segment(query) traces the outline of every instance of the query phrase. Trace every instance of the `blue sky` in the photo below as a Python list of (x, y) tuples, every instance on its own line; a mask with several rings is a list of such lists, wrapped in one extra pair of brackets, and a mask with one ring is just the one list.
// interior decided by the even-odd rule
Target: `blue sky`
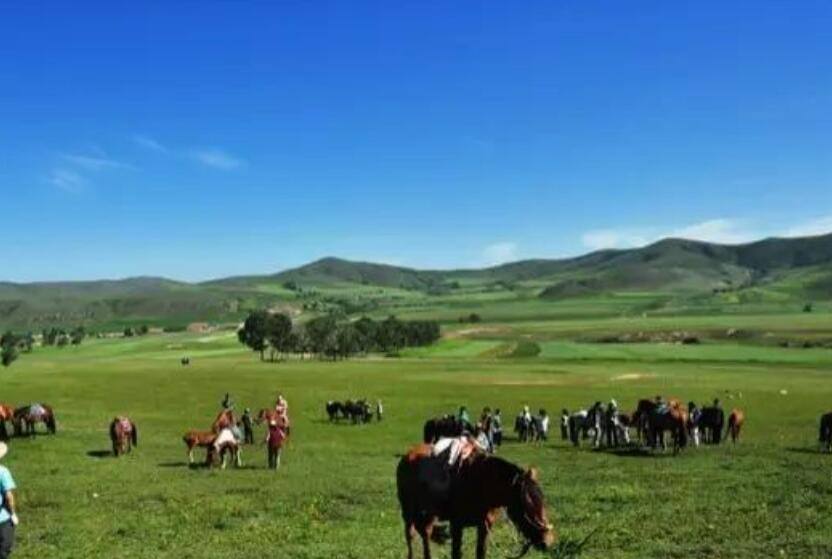
[(561, 257), (604, 247), (636, 246), (669, 234), (725, 242), (832, 231), (832, 7), (828, 2), (385, 2), (140, 2), (20, 3), (4, 6), (0, 26), (0, 229), (4, 242), (0, 279), (19, 281), (161, 275), (186, 280), (275, 271), (327, 255), (424, 267), (469, 267), (528, 257)]

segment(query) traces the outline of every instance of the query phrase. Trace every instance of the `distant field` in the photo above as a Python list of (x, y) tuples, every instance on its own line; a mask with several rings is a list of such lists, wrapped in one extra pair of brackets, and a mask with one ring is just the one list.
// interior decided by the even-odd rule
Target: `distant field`
[[(570, 335), (630, 328), (744, 329), (787, 331), (791, 335), (824, 332), (828, 327), (824, 316), (798, 314), (775, 317), (690, 317), (675, 319), (578, 319), (454, 325), (435, 347), (407, 349), (399, 359), (372, 358), (343, 362), (296, 361), (264, 364), (237, 344), (233, 331), (203, 335), (171, 334), (121, 340), (89, 340), (82, 348), (37, 349), (3, 372), (3, 400), (18, 403), (38, 400), (53, 404), (59, 415), (59, 435), (14, 441), (6, 461), (17, 477), (22, 521), (15, 558), (113, 557), (118, 558), (195, 557), (402, 558), (402, 532), (394, 490), (395, 457), (420, 437), (423, 419), (467, 405), (474, 411), (485, 405), (503, 408), (506, 424), (525, 403), (555, 413), (614, 397), (628, 410), (639, 398), (659, 393), (703, 402), (716, 396), (747, 411), (749, 419), (743, 441), (735, 447), (690, 449), (678, 457), (623, 455), (572, 448), (556, 439), (543, 446), (523, 446), (509, 439), (502, 452), (510, 460), (539, 467), (554, 520), (562, 538), (578, 539), (599, 528), (583, 558), (831, 557), (832, 553), (832, 457), (816, 454), (817, 416), (830, 408), (832, 349), (786, 349), (734, 342), (683, 346), (668, 344), (591, 344), (575, 342)], [(295, 433), (280, 473), (266, 471), (263, 447), (244, 451), (245, 469), (220, 472), (188, 469), (180, 436), (187, 428), (207, 428), (227, 389), (241, 406), (269, 406), (279, 390), (289, 397)], [(383, 423), (363, 426), (329, 425), (322, 409), (325, 400), (351, 397), (382, 398), (388, 415)], [(88, 455), (108, 448), (106, 424), (116, 413), (129, 413), (140, 425), (140, 446), (134, 454), (119, 460)], [(500, 345), (527, 336), (538, 338), (543, 354), (522, 360), (490, 357)], [(516, 536), (504, 521), (494, 535), (493, 557), (504, 557), (518, 551)], [(190, 368), (178, 364), (184, 354), (193, 358)]]

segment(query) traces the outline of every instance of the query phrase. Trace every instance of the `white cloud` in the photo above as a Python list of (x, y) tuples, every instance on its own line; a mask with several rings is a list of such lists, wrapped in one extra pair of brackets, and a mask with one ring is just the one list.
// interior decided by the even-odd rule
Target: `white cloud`
[(518, 259), (518, 247), (516, 243), (510, 242), (499, 242), (487, 246), (483, 249), (482, 256), (484, 262), (488, 265), (497, 265), (513, 261)]
[(581, 238), (582, 244), (586, 247), (592, 250), (610, 249), (617, 248), (630, 248), (642, 246), (649, 243), (648, 238), (638, 231), (628, 230), (603, 229), (585, 232)]
[(75, 194), (82, 192), (88, 184), (87, 180), (75, 172), (67, 169), (59, 168), (55, 168), (51, 173), (48, 179), (51, 184), (64, 191)]
[(832, 215), (827, 215), (808, 220), (802, 223), (793, 225), (785, 231), (784, 236), (789, 237), (813, 236), (827, 234), (832, 232)]
[(140, 135), (135, 135), (133, 138), (134, 142), (140, 146), (149, 150), (154, 151), (158, 153), (169, 153), (170, 150), (160, 143), (154, 139), (148, 136)]
[(191, 156), (200, 163), (206, 166), (224, 170), (232, 170), (243, 166), (245, 162), (241, 159), (237, 158), (218, 148), (209, 148), (205, 149), (192, 150)]
[(67, 162), (83, 169), (96, 172), (107, 169), (131, 168), (131, 165), (104, 157), (72, 154), (62, 154), (61, 158)]
[(749, 223), (744, 220), (717, 218), (679, 228), (661, 236), (689, 239), (722, 244), (740, 244), (756, 240), (764, 236), (763, 233), (752, 228)]

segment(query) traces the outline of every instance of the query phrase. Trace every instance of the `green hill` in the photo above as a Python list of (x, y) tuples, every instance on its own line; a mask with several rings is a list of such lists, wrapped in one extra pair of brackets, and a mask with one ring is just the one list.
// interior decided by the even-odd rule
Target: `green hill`
[(717, 308), (725, 303), (832, 301), (832, 234), (814, 237), (785, 239), (772, 238), (742, 245), (724, 245), (679, 239), (666, 239), (639, 249), (599, 251), (575, 258), (526, 260), (483, 269), (439, 270), (417, 270), (399, 266), (326, 258), (272, 275), (234, 277), (195, 284), (149, 277), (102, 281), (16, 284), (0, 282), (0, 327), (36, 330), (46, 326), (79, 324), (117, 327), (124, 324), (183, 325), (193, 321), (234, 321), (252, 308), (289, 305), (312, 312), (327, 312), (337, 308), (348, 314), (423, 309), (427, 314), (440, 306), (469, 309), (515, 301), (560, 301), (622, 293), (657, 294), (662, 299)]

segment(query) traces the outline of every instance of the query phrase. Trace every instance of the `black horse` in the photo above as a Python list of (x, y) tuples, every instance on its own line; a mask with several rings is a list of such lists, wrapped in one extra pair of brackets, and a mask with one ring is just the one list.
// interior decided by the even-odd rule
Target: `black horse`
[(345, 414), (353, 423), (367, 423), (371, 421), (373, 416), (372, 408), (364, 399), (356, 401), (347, 400), (343, 406)]
[(455, 416), (446, 416), (430, 419), (426, 421), (423, 427), (423, 443), (430, 444), (436, 443), (440, 438), (453, 438), (461, 436), (465, 432), (473, 432), (473, 428), (469, 423), (461, 421)]
[(698, 426), (702, 435), (702, 439), (705, 444), (713, 444), (717, 445), (721, 443), (725, 420), (725, 414), (721, 407), (712, 406), (702, 407), (698, 422)]
[(342, 417), (346, 417), (346, 412), (344, 408), (344, 404), (338, 401), (328, 401), (326, 404), (326, 412), (331, 422), (336, 422)]
[(832, 411), (821, 416), (820, 422), (819, 439), (820, 448), (821, 452), (832, 452)]

